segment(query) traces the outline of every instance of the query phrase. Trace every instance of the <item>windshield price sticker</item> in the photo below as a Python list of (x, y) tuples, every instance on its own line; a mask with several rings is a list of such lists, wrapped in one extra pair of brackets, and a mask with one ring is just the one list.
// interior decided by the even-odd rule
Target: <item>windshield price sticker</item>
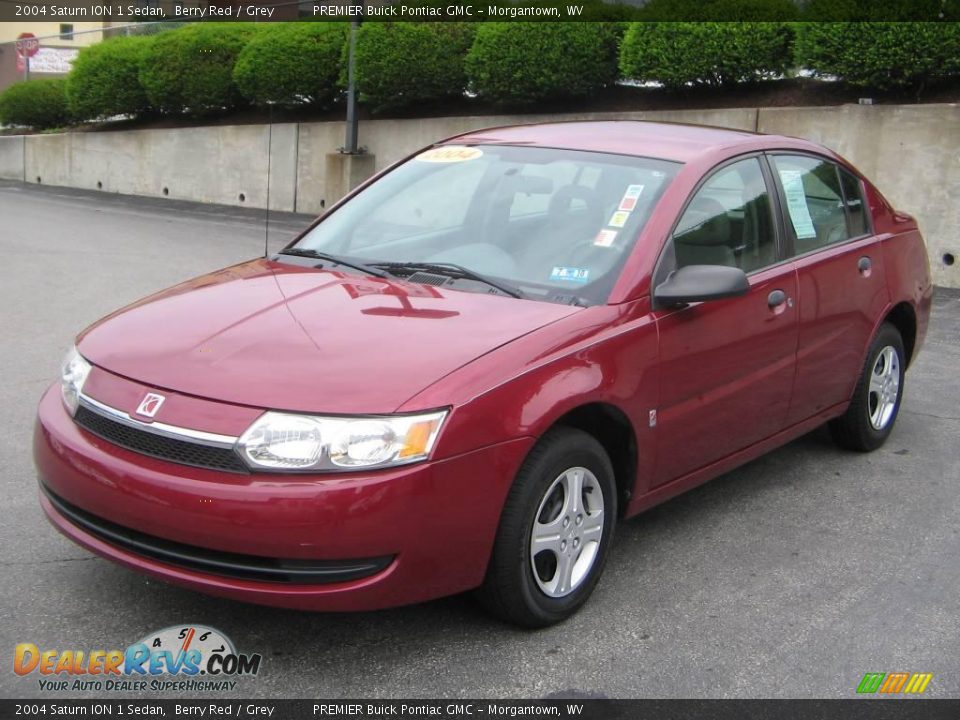
[(816, 237), (816, 231), (809, 210), (802, 181), (802, 172), (795, 170), (780, 170), (779, 172), (787, 202), (788, 211), (798, 239), (811, 239)]
[(483, 152), (478, 148), (463, 146), (443, 146), (428, 150), (416, 156), (415, 159), (422, 162), (441, 163), (449, 163), (462, 162), (476, 159), (482, 156)]
[(620, 211), (631, 212), (635, 209), (639, 198), (643, 191), (645, 186), (641, 184), (629, 185), (620, 203), (618, 208)]
[(602, 247), (611, 247), (613, 244), (617, 236), (617, 231), (609, 229), (603, 229), (597, 235), (593, 243), (595, 246)]
[(623, 211), (618, 211), (613, 214), (608, 223), (609, 226), (615, 228), (623, 228), (629, 218), (630, 213)]

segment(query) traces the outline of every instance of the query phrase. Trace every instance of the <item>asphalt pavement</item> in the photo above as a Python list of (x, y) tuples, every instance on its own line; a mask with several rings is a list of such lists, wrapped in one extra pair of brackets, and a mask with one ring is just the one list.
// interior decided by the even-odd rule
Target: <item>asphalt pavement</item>
[[(960, 467), (957, 456), (960, 421), (960, 291), (938, 291), (927, 343), (908, 374), (905, 399), (896, 429), (885, 447), (869, 456), (837, 450), (822, 429), (621, 525), (604, 577), (586, 609), (566, 623), (538, 632), (519, 631), (486, 617), (467, 595), (372, 614), (320, 614), (270, 609), (208, 597), (145, 578), (89, 554), (56, 533), (40, 512), (30, 446), (36, 402), (57, 373), (63, 354), (82, 327), (124, 304), (185, 279), (263, 254), (264, 213), (0, 182), (0, 370), (0, 442), (6, 469), (0, 481), (0, 698), (80, 696), (84, 693), (42, 693), (36, 675), (20, 678), (11, 671), (15, 643), (58, 649), (121, 649), (157, 629), (196, 622), (224, 630), (242, 651), (263, 654), (260, 676), (241, 681), (236, 696), (281, 698), (420, 697), (538, 698), (547, 696), (851, 698), (864, 672), (933, 672), (927, 697), (960, 697)], [(277, 250), (307, 219), (274, 215), (270, 243)]]

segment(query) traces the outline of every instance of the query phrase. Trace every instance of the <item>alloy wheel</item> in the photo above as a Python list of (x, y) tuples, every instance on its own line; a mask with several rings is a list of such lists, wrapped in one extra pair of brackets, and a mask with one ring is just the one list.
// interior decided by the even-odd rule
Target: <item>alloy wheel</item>
[(578, 588), (588, 576), (597, 558), (604, 529), (604, 506), (603, 493), (597, 477), (585, 467), (572, 467), (560, 474), (548, 488), (539, 505), (530, 535), (530, 561), (534, 579), (542, 592), (552, 598), (564, 597)]
[(867, 409), (871, 426), (877, 430), (883, 429), (889, 422), (894, 413), (899, 396), (900, 378), (900, 359), (897, 350), (891, 346), (886, 346), (879, 352), (872, 368), (869, 385)]

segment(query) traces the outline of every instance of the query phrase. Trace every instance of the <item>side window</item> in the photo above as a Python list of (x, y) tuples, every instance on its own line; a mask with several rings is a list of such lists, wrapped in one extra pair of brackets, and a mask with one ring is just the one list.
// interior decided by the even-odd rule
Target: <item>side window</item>
[(794, 233), (796, 254), (802, 254), (835, 243), (844, 241), (852, 237), (848, 228), (842, 193), (840, 186), (837, 166), (830, 161), (804, 156), (777, 155), (772, 158), (785, 195), (788, 222)]
[(864, 201), (861, 181), (847, 170), (840, 168), (840, 177), (847, 214), (850, 233), (852, 237), (858, 237), (869, 232), (866, 214), (866, 205)]
[(758, 158), (751, 158), (734, 163), (719, 170), (699, 189), (685, 210), (673, 237), (677, 268), (697, 264), (707, 264), (739, 267), (747, 273), (777, 262), (778, 258), (770, 199)]

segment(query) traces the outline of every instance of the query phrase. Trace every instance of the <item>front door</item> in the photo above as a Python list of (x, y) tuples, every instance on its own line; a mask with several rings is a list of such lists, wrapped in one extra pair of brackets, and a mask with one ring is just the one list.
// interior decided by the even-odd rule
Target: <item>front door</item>
[(673, 235), (664, 260), (678, 267), (695, 264), (740, 266), (748, 275), (751, 290), (744, 296), (656, 311), (660, 349), (660, 399), (657, 411), (657, 462), (654, 485), (666, 483), (708, 465), (778, 432), (785, 426), (794, 380), (798, 333), (797, 282), (795, 267), (785, 260), (769, 184), (770, 178), (762, 159), (754, 156), (721, 167), (694, 193)]

